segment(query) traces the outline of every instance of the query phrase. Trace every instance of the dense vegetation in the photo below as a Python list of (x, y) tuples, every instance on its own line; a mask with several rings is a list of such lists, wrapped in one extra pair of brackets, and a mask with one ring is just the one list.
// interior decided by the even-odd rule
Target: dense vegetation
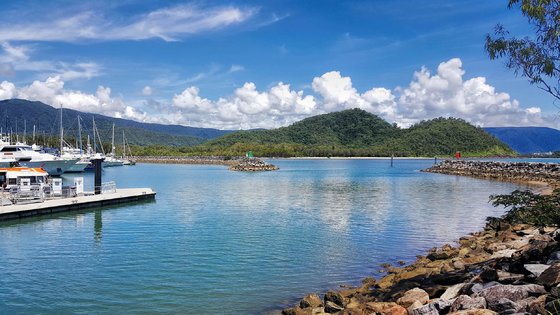
[(560, 190), (556, 189), (551, 195), (544, 195), (536, 194), (530, 191), (523, 191), (517, 190), (509, 194), (489, 196), (494, 206), (504, 206), (510, 209), (499, 219), (490, 217), (486, 220), (490, 222), (499, 220), (511, 224), (516, 224), (521, 223), (530, 224), (538, 226), (560, 226)]
[(464, 156), (514, 155), (513, 151), (504, 144), (481, 129), (473, 126), (460, 119), (442, 118), (422, 122), (407, 129), (401, 129), (368, 112), (358, 109), (353, 109), (307, 118), (288, 127), (270, 130), (241, 131), (229, 134), (195, 147), (171, 148), (153, 147), (136, 148), (135, 155), (210, 155), (231, 156), (242, 155), (251, 150), (256, 156), (273, 157), (338, 156), (342, 157), (363, 156), (449, 156), (460, 150)]

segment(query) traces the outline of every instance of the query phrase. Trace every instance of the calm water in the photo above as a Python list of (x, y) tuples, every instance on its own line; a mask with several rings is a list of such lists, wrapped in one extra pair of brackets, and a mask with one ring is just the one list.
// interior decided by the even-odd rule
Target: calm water
[(281, 171), (252, 174), (232, 172), (220, 166), (164, 165), (141, 165), (104, 170), (104, 180), (117, 180), (119, 187), (153, 187), (158, 193), (155, 202), (144, 203), (0, 224), (0, 314), (27, 313), (134, 313), (239, 314), (265, 313), (292, 303), (307, 292), (320, 292), (345, 284), (356, 284), (364, 276), (376, 276), (382, 262), (410, 261), (428, 248), (452, 241), (483, 226), (485, 217), (503, 212), (488, 204), (488, 194), (509, 192), (519, 186), (515, 184), (417, 172), (433, 164), (431, 160), (396, 160), (392, 169), (388, 160), (281, 160), (272, 162), (280, 166)]

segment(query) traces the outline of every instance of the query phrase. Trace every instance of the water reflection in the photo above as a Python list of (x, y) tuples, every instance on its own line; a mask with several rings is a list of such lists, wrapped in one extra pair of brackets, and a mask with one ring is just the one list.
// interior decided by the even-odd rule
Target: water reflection
[(102, 211), (100, 210), (96, 210), (94, 214), (94, 239), (96, 243), (100, 243), (100, 242), (102, 238), (102, 229), (103, 225), (102, 218)]

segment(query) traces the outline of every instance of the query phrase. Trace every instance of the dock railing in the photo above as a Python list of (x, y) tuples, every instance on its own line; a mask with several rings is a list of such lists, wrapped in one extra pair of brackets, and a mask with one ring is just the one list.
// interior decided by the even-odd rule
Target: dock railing
[[(84, 192), (78, 193), (76, 186), (61, 186), (58, 190), (53, 188), (51, 185), (41, 184), (28, 184), (24, 185), (20, 185), (6, 189), (5, 189), (0, 186), (0, 206), (5, 206), (14, 204), (31, 203), (37, 203), (52, 199), (58, 199), (73, 198), (79, 195), (93, 195), (93, 192)], [(101, 193), (104, 194), (116, 193), (117, 189), (115, 181), (101, 183)]]

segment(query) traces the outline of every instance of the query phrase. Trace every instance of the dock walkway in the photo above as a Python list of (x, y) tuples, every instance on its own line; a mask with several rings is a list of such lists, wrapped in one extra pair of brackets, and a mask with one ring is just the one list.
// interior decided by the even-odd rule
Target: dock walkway
[(95, 195), (91, 194), (69, 198), (50, 199), (43, 202), (9, 205), (0, 207), (0, 221), (10, 220), (54, 213), (79, 210), (89, 208), (130, 202), (155, 199), (156, 193), (150, 188), (127, 188), (125, 189), (118, 189), (114, 192)]

